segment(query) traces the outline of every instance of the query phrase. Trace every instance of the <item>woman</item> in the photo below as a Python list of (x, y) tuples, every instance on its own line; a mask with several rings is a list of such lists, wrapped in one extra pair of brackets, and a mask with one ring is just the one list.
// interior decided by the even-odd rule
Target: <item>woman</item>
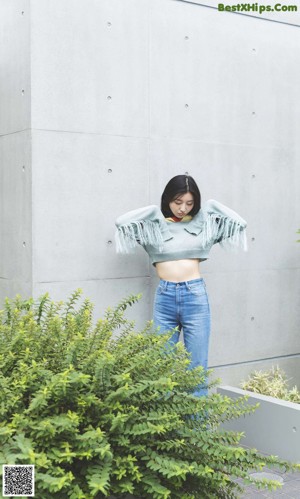
[[(154, 205), (131, 211), (119, 217), (116, 221), (117, 231), (116, 235), (117, 251), (123, 253), (131, 252), (139, 244), (143, 246), (156, 270), (160, 281), (156, 291), (154, 303), (154, 325), (162, 333), (177, 328), (169, 341), (174, 344), (178, 341), (181, 328), (185, 346), (191, 357), (190, 369), (200, 365), (207, 369), (210, 328), (210, 309), (204, 280), (200, 275), (199, 262), (207, 259), (211, 248), (214, 244), (219, 243), (224, 247), (233, 248), (241, 247), (247, 251), (246, 232), (246, 222), (236, 213), (217, 201), (209, 200), (201, 208), (201, 197), (199, 189), (193, 178), (187, 175), (177, 175), (167, 183), (161, 199), (161, 209)], [(205, 388), (198, 387), (194, 394), (198, 396), (208, 393)]]

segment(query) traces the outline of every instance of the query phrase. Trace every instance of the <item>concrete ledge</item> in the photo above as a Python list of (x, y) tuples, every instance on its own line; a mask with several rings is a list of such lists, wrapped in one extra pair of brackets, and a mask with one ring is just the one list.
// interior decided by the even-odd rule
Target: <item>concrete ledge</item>
[(255, 405), (260, 404), (257, 410), (253, 413), (223, 424), (223, 428), (245, 433), (245, 437), (242, 439), (241, 443), (246, 446), (258, 449), (260, 452), (279, 456), (280, 458), (295, 462), (300, 464), (300, 404), (285, 401), (268, 396), (257, 394), (230, 386), (222, 386), (218, 388), (218, 392), (223, 395), (235, 399), (241, 396), (247, 395), (249, 404)]

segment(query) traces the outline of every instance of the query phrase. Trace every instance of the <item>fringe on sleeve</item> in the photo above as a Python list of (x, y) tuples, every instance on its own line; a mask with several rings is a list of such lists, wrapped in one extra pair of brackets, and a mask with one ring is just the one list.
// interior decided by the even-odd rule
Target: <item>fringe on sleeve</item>
[(159, 223), (148, 220), (141, 221), (131, 222), (130, 223), (119, 226), (116, 232), (115, 238), (116, 242), (116, 249), (117, 253), (133, 253), (138, 244), (145, 245), (151, 245), (158, 248), (159, 251), (162, 251), (163, 243), (163, 238)]
[(209, 214), (205, 225), (203, 239), (208, 242), (212, 240), (216, 243), (219, 243), (226, 250), (235, 251), (239, 249), (246, 251), (248, 250), (247, 244), (246, 227), (242, 223), (227, 216), (224, 216), (214, 213)]

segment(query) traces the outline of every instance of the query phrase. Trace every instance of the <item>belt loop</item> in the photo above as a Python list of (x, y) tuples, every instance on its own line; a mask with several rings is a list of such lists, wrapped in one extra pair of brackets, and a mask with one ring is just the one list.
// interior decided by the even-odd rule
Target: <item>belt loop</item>
[(160, 283), (161, 287), (163, 290), (164, 292), (166, 289), (166, 281), (162, 279), (160, 279)]

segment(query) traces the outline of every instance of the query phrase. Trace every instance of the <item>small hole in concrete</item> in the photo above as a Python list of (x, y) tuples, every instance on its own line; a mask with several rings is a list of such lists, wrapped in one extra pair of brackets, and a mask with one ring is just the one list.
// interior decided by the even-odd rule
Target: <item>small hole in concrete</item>
[(108, 169), (108, 173), (112, 173), (112, 169)]
[(254, 112), (253, 110), (252, 115), (255, 116), (256, 114), (255, 110)]
[(26, 242), (23, 242), (23, 247), (26, 247)]
[(189, 40), (189, 36), (185, 36), (185, 40)]
[(23, 96), (25, 94), (25, 90), (23, 88), (21, 92), (22, 94)]
[(25, 165), (22, 166), (22, 171), (25, 172)]
[(189, 172), (185, 172), (185, 175), (189, 175)]
[(254, 174), (252, 174), (252, 178), (255, 178), (257, 176)]
[(107, 96), (107, 100), (109, 101), (113, 98), (111, 96)]
[(26, 13), (23, 11), (20, 13), (23, 15)]
[(297, 432), (297, 427), (293, 427), (293, 432)]
[(251, 240), (254, 241), (255, 241), (255, 237), (252, 237)]
[(251, 318), (251, 321), (255, 321), (253, 320), (255, 319), (253, 315)]
[(109, 239), (107, 242), (108, 245), (111, 245), (112, 243), (111, 239), (110, 241)]
[(185, 104), (185, 108), (189, 108), (189, 105), (187, 104)]
[(112, 23), (111, 22), (107, 22), (107, 26), (110, 27), (112, 26)]

